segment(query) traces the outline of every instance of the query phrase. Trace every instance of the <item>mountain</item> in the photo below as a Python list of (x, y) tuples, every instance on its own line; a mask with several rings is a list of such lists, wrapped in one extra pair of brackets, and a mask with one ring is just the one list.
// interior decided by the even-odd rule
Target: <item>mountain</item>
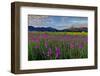
[(49, 27), (38, 27), (28, 26), (28, 31), (53, 31), (51, 32), (58, 31), (56, 29)]
[(62, 30), (65, 31), (73, 32), (71, 31), (76, 32), (80, 32), (85, 31), (83, 32), (88, 32), (88, 28), (86, 27), (76, 27), (78, 28), (74, 27), (72, 28)]
[(79, 28), (72, 27), (67, 29), (59, 30), (56, 29), (51, 27), (38, 27), (28, 26), (28, 31), (42, 31), (43, 32), (44, 31), (53, 32), (57, 31), (55, 32), (83, 32), (81, 31), (87, 32), (88, 30), (88, 28), (86, 27), (77, 27)]

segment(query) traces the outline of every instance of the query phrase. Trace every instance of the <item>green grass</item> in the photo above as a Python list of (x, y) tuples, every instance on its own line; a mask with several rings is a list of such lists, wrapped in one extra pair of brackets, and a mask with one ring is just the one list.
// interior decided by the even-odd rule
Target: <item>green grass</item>
[[(35, 42), (35, 41), (30, 40), (28, 44), (28, 60), (50, 60), (54, 59), (52, 60), (59, 59), (72, 59), (87, 58), (88, 56), (88, 46), (87, 42), (84, 41), (83, 38), (84, 37), (88, 38), (87, 37), (88, 33), (86, 32), (33, 32), (34, 37), (38, 38), (40, 35), (46, 34), (46, 35), (55, 37), (55, 40), (53, 40), (50, 38), (45, 38), (47, 39), (41, 38), (40, 39), (39, 43)], [(60, 53), (59, 58), (56, 58), (56, 51), (55, 47), (59, 47), (60, 49)], [(48, 54), (48, 48), (51, 48), (52, 52), (52, 53), (49, 57)], [(68, 36), (66, 35), (70, 36), (68, 35), (72, 36), (72, 39), (69, 38), (63, 39), (64, 36)], [(74, 48), (71, 48), (70, 46), (71, 42), (74, 46)], [(48, 44), (47, 46), (49, 47), (45, 47), (45, 42), (49, 43)], [(83, 45), (82, 48), (79, 48), (79, 43), (81, 46), (81, 44)], [(38, 48), (34, 48), (38, 45), (39, 44), (39, 47)], [(60, 36), (63, 38), (59, 39), (59, 37)], [(80, 37), (75, 37), (78, 36)]]
[(45, 33), (49, 35), (87, 35), (89, 33), (85, 32), (32, 32), (35, 34), (44, 34)]

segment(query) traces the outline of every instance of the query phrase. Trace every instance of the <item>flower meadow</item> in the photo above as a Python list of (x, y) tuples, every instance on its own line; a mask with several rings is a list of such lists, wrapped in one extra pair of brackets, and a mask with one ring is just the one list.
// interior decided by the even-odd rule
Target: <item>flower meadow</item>
[(88, 58), (88, 33), (86, 32), (28, 32), (28, 59), (29, 61), (36, 60), (49, 60), (64, 59), (75, 59), (84, 58)]

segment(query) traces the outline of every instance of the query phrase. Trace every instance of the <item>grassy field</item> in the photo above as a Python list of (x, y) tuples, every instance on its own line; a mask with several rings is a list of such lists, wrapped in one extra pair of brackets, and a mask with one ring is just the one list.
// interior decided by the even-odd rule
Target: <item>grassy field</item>
[(28, 32), (28, 59), (29, 61), (34, 60), (50, 60), (54, 59), (52, 60), (57, 59), (72, 59), (87, 58), (88, 56), (88, 33), (86, 32)]

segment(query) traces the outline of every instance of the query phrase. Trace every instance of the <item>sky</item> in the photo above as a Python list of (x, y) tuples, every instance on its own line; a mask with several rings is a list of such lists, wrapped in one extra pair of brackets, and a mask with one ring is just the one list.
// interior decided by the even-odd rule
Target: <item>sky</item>
[(87, 27), (88, 25), (88, 17), (82, 17), (68, 16), (55, 16), (41, 15), (28, 15), (28, 26), (41, 27), (51, 27), (59, 30), (66, 29), (72, 27)]

